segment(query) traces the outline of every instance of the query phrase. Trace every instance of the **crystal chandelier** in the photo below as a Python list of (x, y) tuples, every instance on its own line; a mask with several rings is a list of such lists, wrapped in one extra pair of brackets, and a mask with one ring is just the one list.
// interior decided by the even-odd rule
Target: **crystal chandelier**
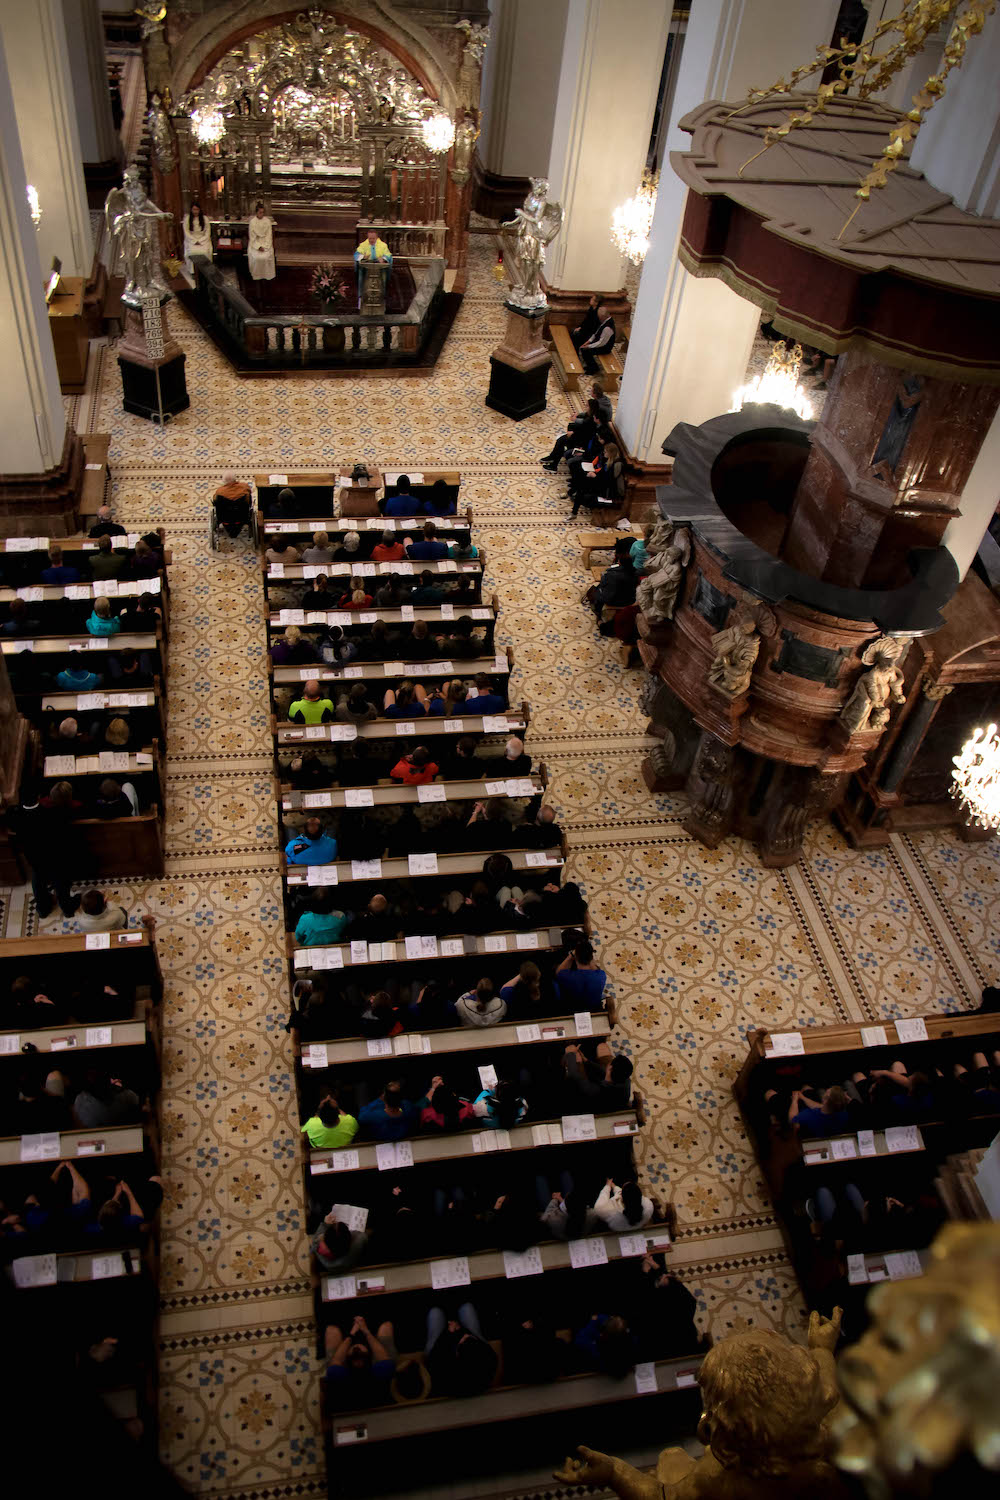
[(40, 206), (38, 191), (33, 185), (29, 184), (26, 187), (26, 194), (32, 221), (37, 231), (42, 213)]
[(611, 238), (615, 246), (635, 265), (641, 265), (649, 248), (649, 237), (657, 199), (657, 187), (656, 178), (645, 172), (638, 193), (614, 209), (612, 217)]
[(1000, 826), (1000, 739), (997, 734), (997, 724), (989, 724), (986, 728), (978, 727), (953, 761), (955, 769), (952, 782), (952, 795), (972, 822), (981, 828), (995, 830)]
[(425, 118), (422, 124), (423, 140), (428, 150), (436, 155), (445, 154), (451, 147), (455, 138), (454, 124), (451, 118), (443, 113), (437, 113)]
[(190, 117), (196, 138), (201, 145), (216, 145), (222, 138), (226, 130), (225, 120), (221, 112), (215, 105), (207, 104), (199, 107), (193, 111)]
[(773, 405), (792, 410), (803, 420), (810, 420), (813, 415), (813, 408), (798, 382), (798, 373), (803, 356), (802, 346), (797, 343), (790, 347), (784, 342), (776, 342), (763, 372), (735, 392), (730, 410), (737, 413), (747, 405)]

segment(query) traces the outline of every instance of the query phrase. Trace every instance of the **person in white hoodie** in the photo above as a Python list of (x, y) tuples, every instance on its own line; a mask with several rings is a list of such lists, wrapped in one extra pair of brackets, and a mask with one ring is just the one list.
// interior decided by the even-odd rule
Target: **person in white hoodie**
[(474, 991), (469, 991), (460, 996), (455, 1004), (456, 1013), (461, 1025), (469, 1027), (488, 1027), (497, 1024), (503, 1020), (507, 1012), (507, 1003), (501, 996), (496, 994), (491, 980), (484, 978), (479, 981)]
[(612, 1178), (608, 1178), (604, 1187), (593, 1205), (593, 1210), (609, 1229), (625, 1233), (645, 1227), (652, 1219), (654, 1208), (652, 1200), (644, 1195), (634, 1180), (629, 1181), (618, 1187)]

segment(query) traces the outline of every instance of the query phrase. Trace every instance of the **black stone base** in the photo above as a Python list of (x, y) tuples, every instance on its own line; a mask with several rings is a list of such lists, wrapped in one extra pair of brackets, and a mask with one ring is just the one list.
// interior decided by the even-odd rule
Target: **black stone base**
[(491, 375), (489, 391), (485, 399), (485, 404), (516, 421), (521, 420), (546, 408), (546, 391), (550, 365), (549, 361), (523, 372), (490, 355)]
[(158, 422), (162, 419), (165, 423), (175, 414), (189, 407), (190, 401), (186, 388), (184, 365), (186, 356), (181, 353), (163, 364), (152, 368), (119, 356), (118, 361), (121, 371), (123, 390), (123, 408), (128, 412)]

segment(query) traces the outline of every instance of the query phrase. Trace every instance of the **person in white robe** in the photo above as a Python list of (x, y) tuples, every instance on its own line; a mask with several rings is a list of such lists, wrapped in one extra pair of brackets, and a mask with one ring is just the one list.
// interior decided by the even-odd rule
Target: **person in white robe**
[(276, 274), (273, 240), (274, 221), (266, 213), (262, 202), (257, 202), (253, 217), (249, 220), (248, 263), (251, 276), (254, 280), (273, 279)]
[(196, 200), (191, 203), (187, 217), (183, 221), (183, 237), (184, 271), (193, 283), (195, 278), (192, 260), (192, 255), (203, 255), (212, 259), (212, 248), (210, 222), (205, 219), (200, 205)]

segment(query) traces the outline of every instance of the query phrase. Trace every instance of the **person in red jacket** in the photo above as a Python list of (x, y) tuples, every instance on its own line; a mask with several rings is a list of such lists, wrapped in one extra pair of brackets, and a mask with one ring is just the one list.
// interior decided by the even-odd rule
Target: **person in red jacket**
[(423, 785), (432, 782), (439, 773), (440, 768), (431, 758), (430, 752), (425, 746), (417, 746), (413, 751), (401, 757), (390, 773), (391, 779), (407, 785)]

